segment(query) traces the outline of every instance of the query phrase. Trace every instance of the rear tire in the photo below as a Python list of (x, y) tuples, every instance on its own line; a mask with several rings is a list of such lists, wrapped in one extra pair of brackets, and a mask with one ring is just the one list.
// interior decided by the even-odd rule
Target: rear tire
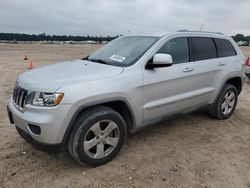
[(238, 99), (238, 92), (235, 86), (228, 84), (226, 84), (223, 89), (221, 93), (218, 97), (214, 104), (211, 106), (209, 111), (210, 115), (216, 118), (221, 120), (230, 118), (234, 111), (236, 107)]
[(78, 118), (70, 135), (68, 142), (68, 149), (73, 158), (81, 165), (88, 164), (94, 166), (98, 166), (106, 163), (113, 159), (119, 152), (124, 144), (126, 139), (126, 125), (124, 120), (121, 115), (112, 109), (108, 107), (102, 106), (98, 106), (87, 110), (80, 114)]

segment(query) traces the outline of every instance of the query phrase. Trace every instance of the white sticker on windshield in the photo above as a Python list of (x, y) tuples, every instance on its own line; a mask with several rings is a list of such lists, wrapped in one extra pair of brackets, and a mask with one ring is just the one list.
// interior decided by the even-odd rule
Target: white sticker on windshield
[(127, 58), (122, 56), (117, 55), (113, 55), (109, 58), (115, 61), (122, 62)]

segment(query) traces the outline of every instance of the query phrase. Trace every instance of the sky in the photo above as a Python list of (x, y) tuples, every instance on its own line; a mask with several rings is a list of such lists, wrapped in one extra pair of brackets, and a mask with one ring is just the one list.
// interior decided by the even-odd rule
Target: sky
[(35, 34), (46, 33), (46, 34), (71, 35), (109, 36), (119, 35), (145, 33), (159, 33), (170, 32), (180, 30), (199, 30), (203, 24), (203, 31), (210, 31), (221, 32), (230, 35), (241, 33), (246, 35), (250, 35), (250, 0), (157, 0), (0, 0), (0, 32), (9, 32)]

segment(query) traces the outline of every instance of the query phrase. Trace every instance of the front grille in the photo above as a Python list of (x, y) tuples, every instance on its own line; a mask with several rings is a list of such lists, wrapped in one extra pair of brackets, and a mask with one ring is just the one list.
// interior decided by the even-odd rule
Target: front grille
[(16, 107), (17, 108), (23, 110), (23, 108), (25, 104), (28, 93), (28, 91), (18, 86), (16, 86), (13, 91), (13, 100), (14, 104)]

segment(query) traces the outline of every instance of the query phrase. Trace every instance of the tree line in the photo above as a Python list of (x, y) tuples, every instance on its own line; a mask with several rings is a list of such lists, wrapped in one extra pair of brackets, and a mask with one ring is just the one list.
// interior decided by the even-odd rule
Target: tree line
[(119, 36), (116, 36), (78, 36), (74, 36), (68, 35), (70, 36), (62, 35), (48, 35), (44, 33), (40, 34), (30, 34), (12, 33), (0, 33), (0, 40), (13, 41), (92, 41), (99, 42), (106, 41), (110, 41), (117, 37)]
[(234, 36), (231, 37), (237, 42), (241, 41), (245, 42), (250, 43), (250, 36), (245, 36), (242, 34), (238, 34)]
[[(0, 33), (0, 40), (13, 41), (94, 41), (99, 42), (106, 41), (110, 41), (119, 36), (120, 35), (114, 36), (90, 36), (74, 36), (68, 35), (70, 36), (62, 35), (48, 35), (44, 33), (40, 34), (31, 34), (11, 33)], [(250, 36), (245, 36), (242, 34), (238, 34), (232, 37), (236, 42), (243, 41), (250, 43)]]

